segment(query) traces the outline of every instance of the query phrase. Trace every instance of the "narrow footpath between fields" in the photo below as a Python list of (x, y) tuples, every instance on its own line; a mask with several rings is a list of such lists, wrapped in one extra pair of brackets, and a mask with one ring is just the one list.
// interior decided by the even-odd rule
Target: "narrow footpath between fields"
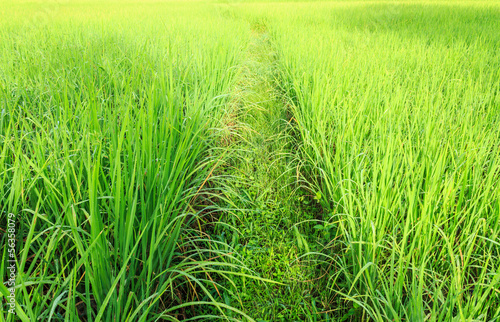
[(222, 187), (221, 221), (225, 221), (237, 229), (238, 233), (233, 233), (231, 244), (242, 257), (244, 263), (260, 277), (284, 284), (280, 285), (235, 277), (235, 293), (239, 299), (237, 304), (232, 298), (230, 305), (242, 305), (244, 312), (258, 321), (304, 321), (326, 307), (321, 304), (314, 265), (300, 256), (310, 251), (306, 237), (301, 232), (301, 222), (308, 220), (316, 209), (304, 202), (307, 192), (298, 185), (298, 166), (295, 153), (296, 146), (291, 132), (290, 119), (286, 107), (287, 100), (277, 91), (275, 77), (275, 55), (265, 25), (261, 23), (254, 23), (246, 60), (242, 67), (239, 82), (233, 94), (233, 99), (227, 121), (227, 134), (222, 143), (229, 157), (224, 167), (223, 181), (216, 183)]

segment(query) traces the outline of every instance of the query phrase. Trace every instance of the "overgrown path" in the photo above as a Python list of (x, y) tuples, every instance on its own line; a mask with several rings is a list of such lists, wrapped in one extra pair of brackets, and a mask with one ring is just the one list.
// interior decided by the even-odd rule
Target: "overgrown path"
[(221, 220), (226, 221), (238, 230), (232, 234), (232, 245), (242, 257), (245, 264), (263, 278), (270, 279), (283, 284), (268, 284), (243, 278), (236, 280), (235, 297), (241, 299), (240, 304), (245, 312), (257, 320), (273, 321), (280, 320), (288, 321), (303, 320), (317, 313), (319, 307), (324, 307), (314, 297), (315, 287), (310, 280), (314, 280), (313, 265), (308, 265), (299, 257), (310, 250), (306, 239), (297, 223), (308, 219), (307, 205), (303, 204), (305, 192), (297, 187), (297, 164), (295, 159), (293, 139), (290, 133), (289, 117), (285, 105), (286, 100), (276, 88), (275, 75), (275, 55), (264, 24), (254, 24), (246, 61), (241, 68), (241, 74), (227, 121), (227, 135), (223, 141), (229, 157), (222, 180), (218, 184), (223, 186), (220, 206), (223, 214)]

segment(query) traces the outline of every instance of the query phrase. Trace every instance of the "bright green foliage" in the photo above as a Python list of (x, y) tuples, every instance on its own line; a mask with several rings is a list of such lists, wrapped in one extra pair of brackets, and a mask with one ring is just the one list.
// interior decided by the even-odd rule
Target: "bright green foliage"
[(304, 170), (315, 188), (320, 190), (323, 207), (331, 214), (324, 217), (334, 240), (322, 251), (333, 264), (330, 271), (329, 289), (339, 296), (352, 302), (352, 309), (343, 316), (354, 320), (405, 321), (437, 320), (442, 321), (490, 321), (500, 317), (500, 155), (499, 145), (500, 131), (500, 10), (498, 5), (468, 4), (464, 7), (447, 4), (417, 4), (330, 3), (296, 7), (289, 17), (270, 24), (280, 60), (282, 86), (295, 101), (293, 111), (303, 144), (301, 152), (308, 165)]
[[(214, 286), (208, 277), (214, 266), (203, 259), (216, 256), (199, 247), (205, 243), (200, 235), (190, 229), (190, 223), (197, 217), (189, 205), (213, 165), (206, 153), (216, 134), (211, 129), (222, 113), (235, 73), (248, 32), (242, 24), (222, 18), (209, 6), (195, 10), (179, 3), (124, 6), (120, 4), (76, 3), (55, 4), (46, 21), (36, 18), (40, 4), (2, 6), (12, 20), (2, 20), (0, 35), (0, 99), (2, 103), (0, 125), (0, 166), (2, 227), (6, 226), (6, 213), (17, 214), (18, 277), (16, 281), (18, 312), (24, 312), (30, 320), (61, 320), (126, 321), (153, 320), (170, 312), (180, 319), (187, 317), (184, 308), (175, 305), (190, 306), (193, 300), (213, 301), (211, 293), (202, 290)], [(5, 264), (0, 265), (0, 276), (4, 276)], [(4, 236), (1, 252), (6, 251)], [(194, 289), (203, 292), (194, 296)]]
[[(200, 319), (290, 321), (500, 321), (500, 3), (494, 1), (244, 1), (19, 1), (0, 0), (0, 143), (0, 277), (4, 283), (8, 273), (7, 214), (16, 214), (16, 313), (22, 321), (142, 321)], [(0, 283), (0, 321), (16, 320), (6, 313), (8, 289)]]

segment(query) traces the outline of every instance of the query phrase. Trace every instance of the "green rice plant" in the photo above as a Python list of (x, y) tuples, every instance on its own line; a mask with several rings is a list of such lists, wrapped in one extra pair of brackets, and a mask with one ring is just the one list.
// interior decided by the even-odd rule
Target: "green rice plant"
[(280, 60), (281, 86), (294, 102), (292, 109), (302, 144), (300, 153), (307, 164), (301, 171), (314, 190), (318, 191), (323, 207), (330, 215), (322, 217), (331, 238), (318, 240), (329, 271), (330, 301), (344, 306), (337, 315), (344, 320), (411, 321), (492, 321), (500, 319), (500, 176), (500, 153), (498, 147), (500, 123), (500, 59), (499, 52), (500, 8), (496, 2), (437, 2), (392, 3), (399, 7), (387, 16), (391, 3), (337, 2), (289, 5), (289, 16), (278, 19), (278, 6), (259, 4), (254, 6), (255, 11), (269, 16), (269, 25)]
[[(216, 133), (213, 129), (224, 109), (240, 58), (241, 50), (248, 34), (243, 24), (220, 17), (207, 5), (193, 10), (188, 3), (151, 3), (127, 5), (116, 3), (79, 2), (61, 3), (50, 13), (49, 22), (33, 19), (44, 3), (14, 4), (7, 2), (1, 6), (13, 20), (1, 22), (0, 95), (1, 104), (0, 133), (1, 178), (0, 197), (1, 227), (6, 227), (8, 213), (16, 216), (16, 273), (15, 286), (17, 317), (24, 321), (46, 320), (127, 321), (178, 320), (196, 316), (192, 306), (215, 306), (222, 317), (228, 312), (243, 313), (221, 302), (216, 293), (218, 281), (234, 268), (235, 264), (211, 259), (222, 256), (235, 257), (221, 251), (195, 227), (200, 215), (194, 202), (214, 164), (208, 153)], [(8, 307), (3, 301), (0, 320), (13, 321), (15, 316), (7, 313)], [(7, 234), (2, 234), (1, 253), (7, 259)], [(6, 262), (2, 261), (0, 275), (4, 279), (8, 272)], [(3, 288), (0, 297), (8, 297), (8, 291)]]

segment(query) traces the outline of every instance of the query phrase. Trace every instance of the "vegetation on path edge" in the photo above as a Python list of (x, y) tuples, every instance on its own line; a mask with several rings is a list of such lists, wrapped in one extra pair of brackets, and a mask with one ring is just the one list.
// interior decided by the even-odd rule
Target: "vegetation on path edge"
[(2, 0), (0, 27), (0, 249), (0, 321), (169, 321), (192, 320), (313, 321), (500, 321), (500, 188), (500, 1), (439, 0), (381, 1), (128, 1), (17, 2)]

